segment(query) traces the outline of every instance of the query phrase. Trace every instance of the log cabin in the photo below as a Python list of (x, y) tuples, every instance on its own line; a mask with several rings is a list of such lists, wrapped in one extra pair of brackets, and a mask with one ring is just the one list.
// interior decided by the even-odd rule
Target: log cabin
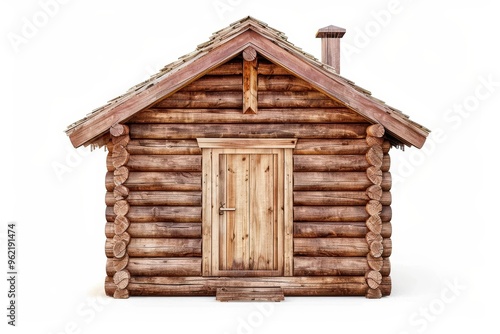
[(340, 76), (340, 41), (346, 30), (332, 25), (321, 29), (315, 35), (322, 41), (322, 61), (318, 60), (288, 41), (283, 33), (252, 17), (246, 17), (213, 34), (209, 41), (198, 46), (195, 51), (166, 66), (158, 73), (69, 126), (66, 131), (74, 147), (87, 146), (107, 148), (105, 250), (107, 259), (105, 293), (116, 298), (150, 295), (171, 296), (216, 296), (216, 300), (281, 300), (286, 296), (362, 296), (378, 299), (391, 293), (390, 263), (392, 230), (390, 148), (422, 147), (430, 131), (398, 110), (371, 96), (370, 92)]

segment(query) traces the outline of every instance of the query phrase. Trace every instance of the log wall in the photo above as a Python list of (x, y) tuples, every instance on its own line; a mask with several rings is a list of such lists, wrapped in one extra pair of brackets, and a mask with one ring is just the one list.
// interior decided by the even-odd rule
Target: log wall
[[(312, 286), (300, 292), (300, 279), (292, 277), (288, 294), (365, 295), (373, 286), (371, 278), (378, 282), (376, 289), (385, 295), (390, 293), (391, 211), (389, 142), (368, 134), (370, 125), (359, 115), (314, 89), (307, 83), (260, 57), (257, 63), (258, 113), (243, 113), (242, 58), (237, 58), (219, 67), (167, 98), (136, 115), (127, 122), (130, 132), (123, 149), (113, 149), (107, 159), (106, 191), (106, 254), (108, 258), (106, 292), (112, 295), (119, 291), (110, 282), (127, 258), (126, 270), (131, 278), (127, 289), (132, 295), (191, 293), (203, 295), (211, 294), (218, 285), (210, 280), (192, 285), (176, 286), (177, 282), (201, 275), (202, 161), (196, 138), (299, 138), (293, 156), (294, 181), (293, 194), (294, 216), (294, 276), (310, 277)], [(114, 254), (117, 221), (124, 221), (115, 209), (121, 202), (126, 192), (126, 204), (121, 210), (126, 213), (126, 224), (122, 228), (128, 235), (126, 257), (119, 259)], [(372, 245), (365, 240), (375, 225), (379, 232), (371, 242), (381, 242), (381, 254), (374, 270), (371, 259)], [(381, 278), (369, 276), (370, 270), (377, 272)], [(162, 280), (163, 287), (156, 286), (155, 279)], [(334, 281), (338, 276), (345, 276), (346, 281)], [(319, 289), (321, 282), (328, 284)], [(313, 292), (315, 286), (321, 293)], [(113, 143), (120, 141), (113, 137)]]

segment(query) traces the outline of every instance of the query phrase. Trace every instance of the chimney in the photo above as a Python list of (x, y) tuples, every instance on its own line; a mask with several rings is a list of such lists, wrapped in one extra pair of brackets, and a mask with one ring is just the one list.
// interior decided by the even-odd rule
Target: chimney
[(346, 31), (344, 28), (337, 27), (332, 25), (319, 29), (316, 35), (316, 38), (321, 38), (322, 46), (322, 62), (333, 67), (336, 73), (340, 75), (340, 38), (342, 38)]

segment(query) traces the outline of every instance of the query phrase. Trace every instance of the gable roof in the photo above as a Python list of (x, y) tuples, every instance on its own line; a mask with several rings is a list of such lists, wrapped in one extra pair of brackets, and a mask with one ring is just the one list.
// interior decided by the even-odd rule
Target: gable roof
[(397, 143), (421, 148), (430, 130), (410, 120), (408, 116), (372, 96), (370, 92), (357, 86), (352, 82), (335, 73), (334, 69), (316, 59), (288, 41), (284, 33), (270, 27), (266, 24), (251, 17), (246, 17), (213, 34), (209, 41), (199, 45), (195, 51), (181, 57), (176, 61), (167, 65), (149, 79), (131, 88), (124, 94), (110, 101), (105, 105), (95, 110), (82, 119), (68, 126), (66, 132), (74, 147), (93, 144), (115, 124), (124, 122), (138, 112), (167, 97), (240, 53), (250, 45), (261, 55), (309, 83), (316, 89), (334, 99), (339, 101), (371, 122), (383, 124), (387, 133), (395, 139)]

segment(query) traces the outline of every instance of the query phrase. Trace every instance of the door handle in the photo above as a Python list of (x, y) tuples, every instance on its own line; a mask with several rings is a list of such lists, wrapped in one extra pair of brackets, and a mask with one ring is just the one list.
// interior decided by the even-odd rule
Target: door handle
[(234, 211), (237, 209), (235, 208), (225, 208), (225, 203), (221, 203), (221, 205), (219, 209), (219, 215), (223, 215), (225, 211)]

